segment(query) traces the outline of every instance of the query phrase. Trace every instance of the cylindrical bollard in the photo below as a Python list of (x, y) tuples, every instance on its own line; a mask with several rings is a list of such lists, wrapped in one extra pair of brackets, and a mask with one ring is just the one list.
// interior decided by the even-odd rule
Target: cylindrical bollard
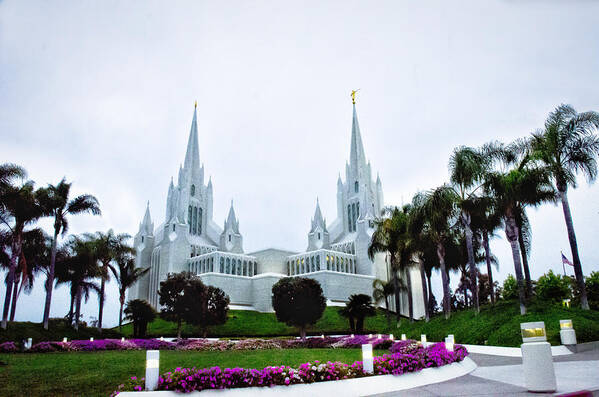
[(67, 343), (68, 341), (68, 340), (65, 336), (63, 339), (63, 343)]
[(159, 350), (148, 350), (146, 353), (146, 369), (145, 380), (146, 390), (150, 391), (154, 391), (158, 386), (159, 374)]
[(32, 345), (32, 338), (28, 338), (26, 343), (25, 345), (25, 349), (27, 350), (31, 349)]
[(557, 389), (555, 372), (552, 359), (551, 346), (546, 340), (546, 335), (544, 322), (531, 322), (529, 323), (521, 323), (521, 328), (522, 338), (524, 343), (521, 345), (523, 370), (525, 382), (525, 386), (529, 391), (536, 392), (553, 392)]
[(372, 345), (370, 344), (363, 344), (362, 346), (363, 362), (363, 368), (365, 373), (369, 373), (372, 374), (373, 372), (373, 352)]
[(401, 334), (401, 340), (407, 340), (406, 334)]
[(573, 325), (572, 320), (560, 320), (560, 337), (562, 345), (571, 346), (576, 345), (577, 343), (575, 330), (573, 329)]
[(427, 338), (425, 334), (421, 334), (421, 341), (422, 345), (426, 347), (427, 345)]

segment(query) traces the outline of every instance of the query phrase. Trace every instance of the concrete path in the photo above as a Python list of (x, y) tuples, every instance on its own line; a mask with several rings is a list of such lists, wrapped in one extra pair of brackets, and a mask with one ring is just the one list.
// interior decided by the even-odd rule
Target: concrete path
[(556, 395), (583, 390), (592, 391), (594, 396), (599, 396), (599, 350), (593, 350), (580, 353), (553, 357), (558, 389), (555, 393), (548, 394), (540, 393), (528, 393), (524, 386), (521, 357), (488, 355), (472, 353), (468, 356), (477, 363), (478, 368), (468, 375), (439, 383), (391, 393), (376, 394), (377, 397), (416, 396), (495, 396), (528, 395)]

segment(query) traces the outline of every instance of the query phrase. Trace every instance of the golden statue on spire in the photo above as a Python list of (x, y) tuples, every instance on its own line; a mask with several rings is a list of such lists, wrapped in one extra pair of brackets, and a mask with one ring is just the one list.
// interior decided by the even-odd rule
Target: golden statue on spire
[(197, 99), (194, 104), (194, 108), (197, 108)]
[(360, 89), (356, 90), (353, 90), (351, 91), (352, 103), (355, 104), (355, 96), (358, 90), (359, 91)]

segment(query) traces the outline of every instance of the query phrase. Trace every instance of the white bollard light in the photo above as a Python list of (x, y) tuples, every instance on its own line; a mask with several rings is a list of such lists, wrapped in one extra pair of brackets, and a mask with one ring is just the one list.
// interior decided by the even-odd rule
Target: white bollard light
[(406, 334), (401, 334), (401, 340), (407, 340)]
[(146, 369), (145, 378), (146, 390), (150, 391), (154, 391), (158, 386), (159, 374), (159, 350), (148, 350), (146, 353)]
[(372, 345), (370, 344), (363, 344), (362, 346), (363, 362), (363, 368), (365, 373), (373, 374), (373, 354)]
[(125, 340), (125, 339), (123, 336), (121, 339), (121, 342), (124, 342)]
[(427, 344), (427, 338), (425, 334), (421, 334), (421, 342), (425, 347)]
[(25, 349), (27, 350), (31, 349), (32, 345), (32, 338), (28, 338), (26, 343), (25, 345)]
[(530, 322), (528, 323), (521, 323), (521, 331), (523, 342), (521, 346), (522, 356), (522, 363), (525, 383), (525, 387), (532, 392), (553, 392), (557, 389), (555, 372), (552, 358), (551, 345), (547, 342), (544, 322)]
[(69, 340), (65, 337), (64, 337), (62, 342), (65, 343), (69, 342), (67, 341)]
[(382, 335), (380, 334), (378, 334), (377, 338), (380, 339), (382, 339)]
[(354, 338), (354, 334), (351, 334), (350, 337), (353, 338)]
[(373, 337), (372, 336), (374, 335), (370, 334), (368, 336), (369, 339)]
[(92, 337), (90, 337), (90, 342), (93, 342), (94, 340), (94, 338)]
[(321, 336), (322, 339), (325, 339), (325, 335), (323, 333)]
[(389, 334), (389, 338), (392, 342), (394, 339), (394, 335), (393, 334)]
[(164, 341), (164, 337), (161, 336), (160, 339), (160, 341)]
[(445, 347), (447, 351), (453, 351), (454, 349), (454, 344), (453, 339), (448, 336), (448, 337), (445, 338)]
[(453, 343), (455, 343), (455, 339), (453, 334), (449, 334), (448, 337), (451, 341)]
[(560, 337), (562, 345), (571, 346), (577, 344), (576, 335), (574, 328), (573, 330), (573, 325), (572, 320), (560, 320)]

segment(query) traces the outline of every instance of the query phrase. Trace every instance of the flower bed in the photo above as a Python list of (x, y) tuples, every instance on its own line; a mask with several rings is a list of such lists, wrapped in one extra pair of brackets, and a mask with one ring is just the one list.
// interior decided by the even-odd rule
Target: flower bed
[[(399, 375), (404, 373), (413, 372), (432, 367), (437, 367), (456, 362), (462, 361), (468, 353), (464, 347), (456, 344), (453, 351), (446, 351), (444, 343), (438, 343), (425, 347), (416, 341), (403, 341), (393, 344), (390, 349), (393, 353), (374, 357), (374, 374), (364, 373), (362, 361), (357, 361), (350, 365), (339, 362), (330, 362), (322, 363), (318, 361), (301, 364), (297, 369), (288, 366), (268, 367), (263, 369), (227, 368), (223, 369), (219, 367), (205, 368), (176, 368), (174, 372), (168, 372), (159, 377), (158, 390), (169, 390), (186, 393), (212, 389), (225, 389), (258, 386), (267, 386), (301, 384), (388, 374)], [(140, 391), (145, 389), (144, 378), (131, 377), (129, 381), (122, 385), (111, 395), (116, 396), (120, 391)]]
[[(387, 334), (380, 338), (376, 336), (356, 335), (357, 336), (325, 337), (315, 337), (304, 339), (246, 339), (237, 341), (225, 340), (189, 339), (182, 339), (172, 342), (156, 339), (130, 339), (122, 341), (118, 339), (80, 340), (75, 340), (67, 342), (41, 342), (33, 345), (27, 352), (41, 353), (67, 351), (84, 351), (129, 350), (178, 350), (185, 351), (189, 350), (200, 351), (252, 350), (273, 349), (312, 348), (357, 348), (364, 344), (371, 343), (375, 349), (387, 349), (392, 345), (393, 341), (389, 339)], [(0, 345), (0, 353), (8, 353), (21, 351), (14, 342), (6, 342)]]

